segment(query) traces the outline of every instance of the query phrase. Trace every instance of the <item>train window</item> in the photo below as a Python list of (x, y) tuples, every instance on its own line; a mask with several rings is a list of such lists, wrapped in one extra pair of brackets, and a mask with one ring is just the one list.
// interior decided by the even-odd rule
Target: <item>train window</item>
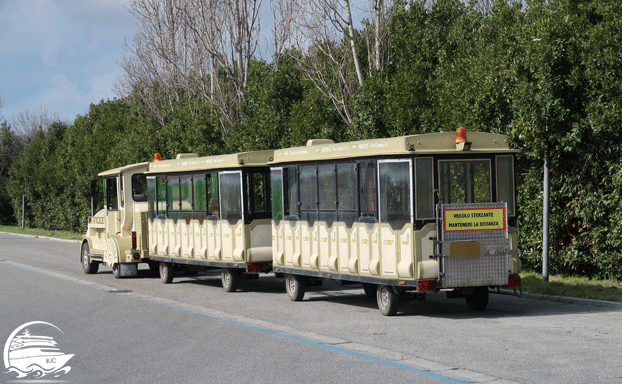
[(166, 197), (167, 185), (167, 180), (166, 176), (156, 177), (156, 181), (157, 187), (156, 186), (157, 200), (157, 217), (166, 217), (167, 211), (167, 201)]
[(180, 185), (180, 207), (181, 211), (192, 211), (193, 202), (192, 201), (193, 197), (192, 190), (192, 181), (190, 175), (184, 175), (180, 177), (179, 181)]
[(118, 199), (117, 182), (117, 178), (116, 177), (112, 178), (105, 178), (105, 187), (104, 191), (106, 206), (107, 210), (118, 210)]
[(300, 183), (300, 196), (301, 210), (311, 210), (315, 211), (317, 208), (317, 174), (315, 166), (301, 166), (300, 169), (299, 179)]
[(132, 190), (132, 194), (133, 200), (137, 202), (142, 201), (148, 201), (147, 193), (146, 176), (143, 174), (135, 174), (131, 176)]
[(380, 219), (381, 222), (389, 223), (393, 229), (400, 229), (407, 223), (411, 222), (411, 168), (409, 160), (388, 160), (378, 162), (379, 174)]
[(357, 218), (356, 204), (357, 190), (357, 184), (356, 163), (341, 163), (337, 165), (337, 204), (338, 216), (337, 220), (345, 223), (349, 228)]
[(490, 160), (485, 159), (483, 160), (443, 160), (439, 161), (441, 202), (445, 204), (474, 203), (491, 202)]
[(156, 177), (152, 176), (146, 177), (147, 186), (148, 202), (149, 200), (148, 211), (149, 219), (151, 220), (155, 218), (156, 214), (156, 203), (157, 199), (156, 188)]
[(318, 169), (319, 210), (335, 210), (336, 194), (335, 165), (333, 164), (319, 164)]
[(417, 158), (415, 161), (416, 195), (416, 214), (418, 219), (434, 218), (434, 206), (433, 177), (434, 179), (433, 170), (433, 158)]
[[(221, 218), (229, 221), (230, 224), (235, 224), (239, 220), (243, 219), (242, 214), (242, 204), (241, 200), (242, 196), (241, 175), (241, 171), (237, 171), (233, 172), (224, 172), (220, 173), (221, 209)], [(221, 192), (226, 191), (226, 194)]]
[(359, 197), (360, 221), (369, 222), (367, 221), (375, 222), (377, 219), (377, 169), (375, 161), (365, 161), (359, 163)]
[(207, 201), (207, 205), (208, 219), (212, 220), (215, 219), (217, 220), (219, 217), (219, 208), (218, 177), (217, 173), (206, 174), (206, 185)]
[(337, 165), (337, 193), (338, 209), (341, 211), (345, 210), (350, 211), (356, 211), (356, 192), (357, 188), (356, 177), (356, 170), (355, 163), (343, 163)]
[(179, 176), (167, 176), (167, 210), (168, 212), (167, 217), (176, 220), (179, 218), (180, 203), (180, 199)]
[(288, 217), (293, 217), (298, 218), (299, 212), (299, 204), (298, 173), (296, 167), (288, 167), (283, 169), (284, 175), (284, 192), (284, 215)]
[(273, 220), (281, 220), (283, 217), (283, 168), (275, 168), (271, 170), (271, 190), (272, 212), (272, 216)]
[(508, 216), (515, 216), (515, 211), (514, 192), (515, 188), (514, 186), (513, 157), (511, 156), (497, 156), (497, 200), (501, 202), (502, 201), (507, 203), (507, 212)]
[(198, 174), (192, 176), (192, 180), (193, 208), (193, 218), (198, 220), (202, 222), (206, 216), (206, 211), (207, 201), (206, 188), (205, 175)]
[(248, 195), (249, 199), (249, 213), (255, 214), (258, 213), (266, 213), (269, 205), (268, 200), (269, 199), (268, 188), (269, 184), (268, 179), (269, 175), (265, 172), (254, 172), (248, 174), (247, 181), (247, 186), (249, 191)]
[(335, 164), (320, 164), (318, 167), (318, 192), (319, 198), (318, 202), (319, 214), (316, 220), (324, 221), (329, 226), (331, 226), (333, 222), (337, 220), (336, 207), (336, 191), (335, 168)]
[(180, 189), (180, 208), (181, 212), (180, 217), (188, 223), (192, 220), (193, 199), (192, 186), (192, 180), (190, 175), (183, 175), (179, 177)]

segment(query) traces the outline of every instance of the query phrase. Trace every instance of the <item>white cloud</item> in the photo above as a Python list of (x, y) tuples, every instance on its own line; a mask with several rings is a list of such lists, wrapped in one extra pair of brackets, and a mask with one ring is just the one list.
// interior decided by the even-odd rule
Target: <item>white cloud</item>
[[(105, 100), (114, 98), (114, 94), (112, 90), (112, 85), (120, 73), (115, 71), (87, 79), (83, 84), (78, 84), (70, 80), (62, 73), (57, 74), (51, 81), (51, 87), (43, 91), (38, 98), (38, 104), (48, 106), (49, 110), (58, 111), (62, 115), (70, 113), (69, 111), (79, 111), (76, 113), (83, 114), (87, 112), (91, 103), (98, 104), (101, 100)], [(75, 118), (75, 115), (70, 118)]]
[(10, 55), (25, 53), (38, 53), (45, 64), (49, 66), (55, 65), (59, 50), (64, 44), (71, 43), (71, 35), (63, 36), (62, 26), (66, 24), (67, 18), (51, 0), (38, 0), (40, 1), (26, 2), (18, 1), (8, 4), (0, 15), (0, 33), (2, 37), (0, 44), (4, 53)]
[(6, 117), (11, 117), (22, 111), (28, 110), (33, 111), (42, 107), (52, 112), (57, 113), (61, 118), (73, 121), (78, 114), (85, 115), (88, 111), (91, 103), (97, 104), (102, 100), (113, 99), (115, 95), (112, 90), (112, 86), (119, 75), (118, 71), (107, 73), (100, 76), (87, 79), (83, 84), (79, 84), (68, 79), (64, 73), (58, 73), (53, 76), (48, 84), (37, 92), (37, 94), (25, 101), (16, 105), (4, 105), (8, 108), (3, 111)]
[(118, 46), (122, 46), (124, 36), (133, 34), (133, 18), (124, 8), (125, 1), (119, 0), (73, 0), (69, 1), (37, 0), (35, 1), (15, 1), (4, 3), (0, 18), (0, 49), (4, 55), (13, 55), (27, 53), (38, 53), (42, 61), (48, 66), (56, 66), (59, 55), (64, 54), (78, 55), (82, 53), (75, 48), (81, 40), (87, 38), (93, 48), (101, 48), (98, 42), (118, 40)]
[(125, 38), (131, 39), (135, 29), (135, 19), (124, 7), (128, 0), (0, 0), (0, 51), (2, 55), (0, 62), (0, 91), (5, 102), (4, 108), (0, 111), (6, 118), (25, 110), (35, 110), (42, 107), (73, 121), (77, 114), (87, 113), (90, 104), (115, 97), (111, 87), (121, 72), (115, 61), (119, 58)]

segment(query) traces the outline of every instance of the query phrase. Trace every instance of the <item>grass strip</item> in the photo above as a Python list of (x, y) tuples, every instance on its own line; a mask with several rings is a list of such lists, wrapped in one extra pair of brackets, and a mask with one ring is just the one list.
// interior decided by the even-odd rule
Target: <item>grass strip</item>
[(70, 231), (54, 230), (43, 229), (37, 228), (26, 228), (22, 229), (21, 226), (10, 226), (0, 225), (0, 232), (4, 232), (27, 235), (36, 236), (48, 237), (71, 240), (82, 240), (82, 234)]
[(556, 296), (561, 296), (618, 302), (622, 302), (622, 282), (614, 279), (604, 280), (579, 276), (571, 276), (555, 275), (549, 276), (549, 282), (542, 282), (542, 275), (533, 271), (521, 271), (522, 290), (525, 292)]

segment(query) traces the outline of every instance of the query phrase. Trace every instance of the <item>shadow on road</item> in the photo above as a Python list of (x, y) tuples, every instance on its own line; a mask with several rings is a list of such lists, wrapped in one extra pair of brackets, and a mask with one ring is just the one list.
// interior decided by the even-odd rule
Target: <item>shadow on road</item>
[[(465, 319), (480, 318), (492, 319), (497, 318), (539, 316), (608, 312), (617, 311), (616, 309), (602, 306), (560, 302), (515, 296), (510, 294), (501, 294), (491, 289), (488, 307), (482, 312), (469, 311), (464, 298), (447, 299), (445, 292), (428, 293), (423, 300), (412, 292), (404, 292), (397, 316), (423, 316), (433, 318)], [(367, 298), (360, 284), (353, 284), (343, 285), (332, 280), (324, 280), (321, 286), (308, 286), (304, 301), (315, 302), (330, 302), (362, 308), (377, 309), (376, 298)], [(284, 279), (276, 277), (272, 274), (262, 274), (257, 278), (252, 278), (241, 281), (236, 293), (245, 292), (251, 292), (277, 294), (283, 294), (283, 300), (288, 300), (285, 291)], [(198, 272), (194, 275), (189, 275), (181, 271), (176, 271), (172, 284), (190, 284), (203, 286), (207, 289), (215, 289), (222, 290), (221, 278), (219, 269)], [(158, 273), (150, 270), (145, 266), (140, 267), (137, 279), (159, 279)], [(111, 270), (103, 270), (99, 274), (112, 274)]]
[[(448, 299), (444, 292), (428, 293), (423, 301), (418, 295), (407, 292), (403, 295), (397, 316), (424, 316), (433, 318), (437, 317), (458, 319), (477, 318), (485, 318), (490, 319), (512, 317), (547, 316), (570, 314), (609, 312), (620, 311), (613, 308), (602, 306), (560, 302), (522, 297), (508, 294), (499, 293), (491, 289), (487, 309), (481, 312), (474, 312), (468, 309), (464, 298), (458, 298)], [(327, 301), (347, 305), (369, 308), (377, 308), (376, 298), (371, 299), (366, 297), (361, 287), (356, 285), (343, 288), (335, 284), (331, 287), (325, 282), (323, 287), (307, 293), (304, 300), (315, 301)]]

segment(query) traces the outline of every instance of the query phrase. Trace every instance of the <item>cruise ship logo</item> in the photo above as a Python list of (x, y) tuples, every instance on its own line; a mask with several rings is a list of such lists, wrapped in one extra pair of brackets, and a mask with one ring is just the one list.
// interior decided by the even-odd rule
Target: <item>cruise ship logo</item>
[[(22, 325), (13, 331), (5, 344), (3, 356), (4, 360), (4, 364), (7, 370), (4, 374), (13, 374), (17, 378), (40, 378), (45, 376), (58, 377), (69, 372), (72, 368), (65, 364), (75, 355), (71, 354), (66, 354), (60, 351), (54, 338), (45, 334), (55, 334), (59, 332), (64, 335), (64, 334), (59, 328), (52, 324), (40, 321), (34, 321)], [(42, 335), (35, 335), (30, 332), (28, 328), (37, 330)]]

